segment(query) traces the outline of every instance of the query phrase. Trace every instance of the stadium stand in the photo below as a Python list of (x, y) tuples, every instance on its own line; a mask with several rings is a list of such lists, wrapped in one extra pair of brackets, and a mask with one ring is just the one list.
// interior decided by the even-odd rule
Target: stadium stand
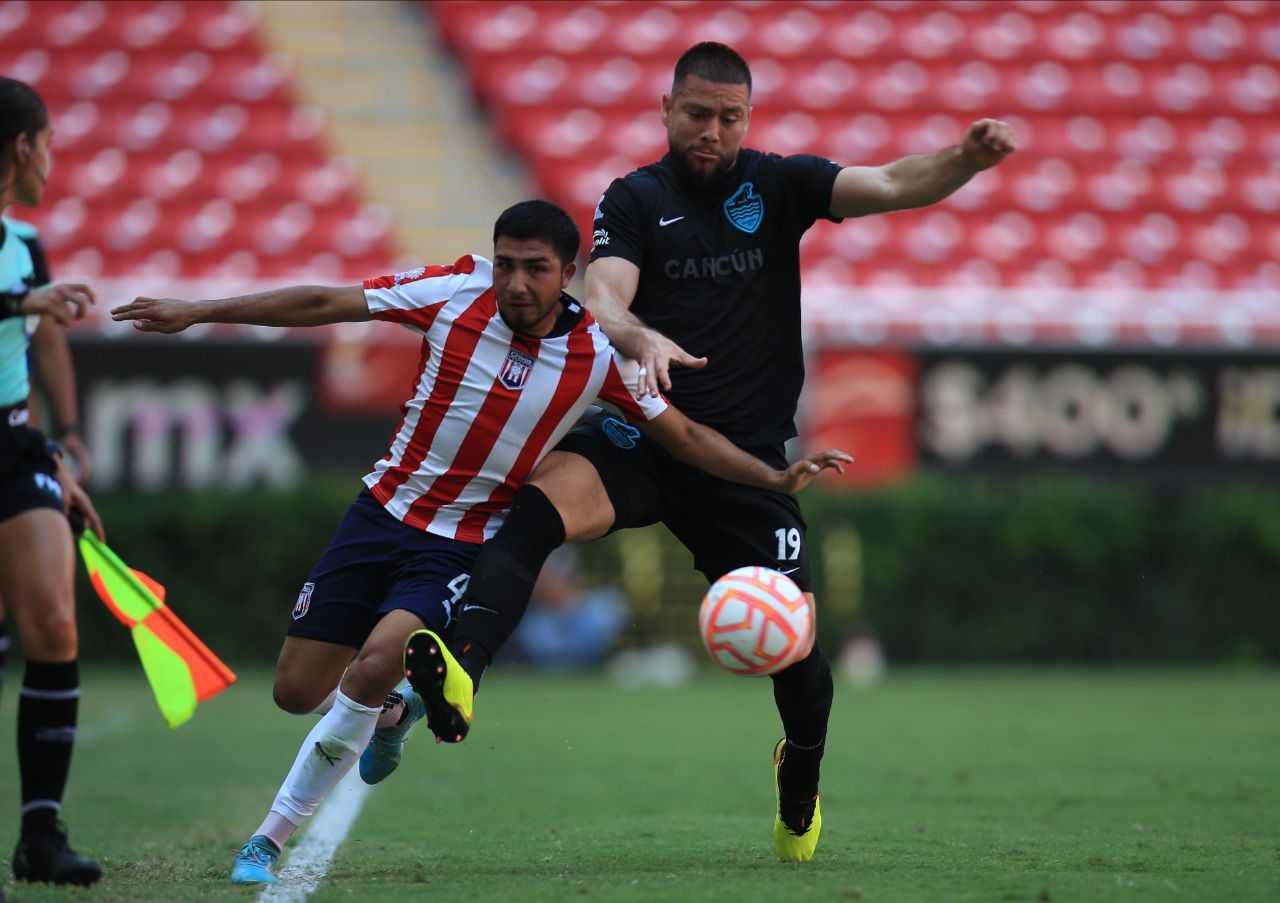
[[(499, 140), (526, 161), (542, 193), (566, 205), (584, 225), (608, 180), (662, 154), (665, 140), (656, 110), (675, 56), (696, 39), (728, 40), (750, 59), (755, 77), (752, 145), (777, 152), (814, 151), (850, 164), (879, 162), (952, 142), (980, 114), (1006, 118), (1016, 126), (1024, 150), (935, 208), (811, 230), (803, 247), (807, 314), (818, 338), (850, 343), (979, 341), (1250, 345), (1280, 341), (1280, 4), (1262, 0), (869, 0), (865, 2), (610, 2), (426, 2), (422, 5), (459, 61)], [(57, 273), (97, 278), (182, 277), (228, 286), (294, 278), (353, 278), (387, 268), (395, 260), (392, 215), (362, 191), (358, 162), (331, 149), (329, 111), (299, 100), (294, 59), (268, 49), (260, 6), (214, 0), (0, 0), (0, 71), (33, 83), (55, 110), (57, 176), (42, 208), (26, 213), (41, 227)], [(430, 210), (413, 238), (430, 250), (444, 241), (426, 227), (441, 218)]]
[[(137, 277), (211, 280), (226, 288), (250, 282), (354, 279), (389, 269), (394, 258), (391, 217), (386, 210), (363, 199), (355, 161), (331, 152), (326, 139), (327, 114), (296, 99), (290, 60), (267, 49), (254, 6), (228, 2), (180, 3), (172, 0), (55, 2), (5, 0), (0, 3), (0, 72), (27, 81), (39, 90), (52, 111), (58, 172), (41, 207), (19, 214), (39, 224), (56, 273), (109, 281)], [(89, 327), (110, 332), (112, 326), (99, 308)]]
[(436, 2), (427, 3), (443, 37), (463, 61), (477, 100), (491, 112), (500, 138), (526, 158), (543, 191), (588, 224), (591, 209), (611, 179), (662, 155), (666, 143), (657, 108), (677, 54), (697, 40), (726, 40), (753, 64), (752, 146), (781, 153), (810, 151), (850, 164), (872, 164), (956, 142), (971, 119), (991, 115), (1014, 123), (1023, 151), (935, 208), (811, 230), (803, 247), (807, 316), (816, 336), (836, 342), (1035, 342), (1244, 345), (1280, 343), (1280, 6), (1267, 0), (868, 0), (864, 2)]

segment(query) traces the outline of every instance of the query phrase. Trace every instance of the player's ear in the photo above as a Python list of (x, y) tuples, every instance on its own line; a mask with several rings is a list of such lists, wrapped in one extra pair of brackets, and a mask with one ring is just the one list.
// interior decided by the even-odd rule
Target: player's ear
[(673, 97), (668, 94), (663, 94), (661, 101), (661, 119), (665, 127), (668, 126), (672, 111)]
[(575, 275), (577, 269), (576, 262), (570, 261), (562, 267), (562, 289), (567, 288)]
[[(15, 164), (21, 165), (30, 157), (30, 138), (29, 134), (24, 132), (19, 134), (13, 138), (12, 153), (12, 158)], [(6, 150), (6, 157), (9, 152)]]

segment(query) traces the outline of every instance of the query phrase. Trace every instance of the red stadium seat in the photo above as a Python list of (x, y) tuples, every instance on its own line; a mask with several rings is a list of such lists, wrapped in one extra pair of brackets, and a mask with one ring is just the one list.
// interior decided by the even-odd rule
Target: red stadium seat
[(288, 61), (263, 51), (255, 15), (248, 6), (225, 2), (179, 3), (168, 0), (125, 0), (73, 2), (9, 0), (0, 4), (0, 71), (31, 83), (42, 93), (52, 113), (59, 178), (52, 182), (44, 204), (29, 213), (40, 227), (56, 273), (69, 265), (88, 275), (132, 273), (172, 276), (220, 275), (238, 278), (285, 269), (274, 261), (291, 256), (295, 268), (322, 255), (336, 278), (358, 278), (368, 269), (388, 269), (393, 256), (387, 218), (361, 206), (355, 169), (348, 161), (332, 159), (324, 144), (325, 119), (317, 109), (294, 102)]
[[(427, 5), (499, 124), (502, 140), (527, 159), (544, 193), (566, 204), (582, 222), (610, 180), (662, 155), (667, 144), (657, 111), (675, 57), (696, 40), (722, 40), (752, 62), (754, 111), (747, 143), (764, 151), (821, 153), (845, 164), (872, 165), (956, 143), (974, 118), (993, 115), (1013, 122), (1023, 151), (933, 208), (812, 229), (802, 245), (806, 291), (867, 286), (880, 302), (914, 286), (1022, 289), (1003, 308), (954, 309), (931, 325), (911, 305), (882, 307), (872, 317), (898, 335), (1054, 336), (1070, 341), (1105, 335), (1146, 341), (1218, 327), (1213, 315), (1159, 308), (1148, 317), (1129, 309), (1136, 291), (1277, 291), (1280, 272), (1280, 22), (1275, 5), (1265, 0), (1016, 2), (708, 3), (433, 2)], [(1063, 314), (1056, 290), (1108, 292), (1117, 307), (1095, 304), (1079, 316)], [(1233, 323), (1257, 314), (1223, 313)]]
[(0, 9), (0, 48), (16, 45), (29, 47), (34, 45), (60, 49), (87, 48), (128, 50), (163, 45), (174, 50), (195, 49), (227, 50), (253, 45), (257, 26), (254, 16), (240, 5), (223, 3), (177, 3), (164, 0), (113, 0), (106, 2), (59, 3), (46, 0), (8, 0)]

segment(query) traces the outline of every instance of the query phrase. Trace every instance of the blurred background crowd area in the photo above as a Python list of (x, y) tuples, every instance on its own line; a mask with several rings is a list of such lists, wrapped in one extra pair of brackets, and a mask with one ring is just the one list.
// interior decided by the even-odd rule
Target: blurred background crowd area
[[(86, 436), (95, 455), (93, 482), (118, 536), (168, 561), (193, 594), (260, 596), (271, 626), (336, 519), (325, 507), (316, 536), (297, 510), (321, 495), (339, 511), (390, 434), (417, 350), (408, 332), (364, 323), (311, 331), (208, 326), (176, 338), (139, 337), (104, 313), (136, 295), (221, 296), (292, 282), (346, 282), (489, 249), (493, 218), (514, 200), (541, 195), (564, 205), (588, 233), (593, 206), (610, 180), (664, 153), (659, 104), (678, 54), (697, 40), (722, 40), (744, 53), (755, 77), (749, 146), (780, 153), (817, 152), (844, 164), (875, 164), (957, 142), (972, 119), (991, 116), (1014, 124), (1021, 150), (936, 207), (812, 228), (802, 246), (808, 378), (799, 445), (849, 449), (858, 464), (805, 496), (829, 632), (877, 629), (897, 652), (921, 657), (1280, 658), (1280, 633), (1263, 583), (1280, 563), (1275, 494), (1280, 448), (1280, 8), (1269, 0), (893, 0), (769, 2), (236, 2), (0, 0), (0, 71), (35, 85), (52, 110), (56, 172), (42, 208), (6, 212), (37, 223), (57, 279), (89, 279), (101, 295), (97, 311), (73, 329)], [(581, 550), (584, 573), (622, 585), (632, 602), (632, 639), (689, 637), (702, 582), (663, 531), (636, 531)], [(270, 523), (269, 544), (299, 549), (255, 552), (213, 578), (199, 541), (238, 544)], [(991, 641), (966, 646), (963, 624), (983, 611)], [(265, 508), (254, 524), (231, 526), (250, 503)]]

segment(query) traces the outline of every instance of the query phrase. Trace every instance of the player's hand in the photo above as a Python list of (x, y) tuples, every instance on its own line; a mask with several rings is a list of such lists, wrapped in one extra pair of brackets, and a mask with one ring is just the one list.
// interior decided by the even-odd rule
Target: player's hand
[(72, 511), (79, 512), (88, 528), (101, 540), (105, 541), (105, 531), (100, 517), (87, 493), (78, 483), (66, 464), (59, 460), (57, 477), (62, 487), (64, 512), (70, 515)]
[(971, 124), (962, 143), (962, 153), (967, 163), (976, 171), (985, 170), (996, 165), (1017, 148), (1017, 140), (1012, 128), (1007, 122), (991, 119), (982, 119)]
[(140, 331), (170, 334), (182, 331), (197, 322), (195, 314), (195, 305), (191, 302), (175, 299), (157, 299), (138, 297), (132, 302), (112, 309), (111, 316), (114, 321), (133, 321), (134, 328)]
[(805, 487), (820, 473), (827, 468), (844, 474), (844, 465), (853, 462), (853, 456), (839, 450), (828, 450), (810, 454), (792, 464), (784, 471), (780, 491), (794, 493)]
[(654, 330), (646, 328), (640, 330), (635, 343), (638, 352), (634, 357), (640, 365), (637, 398), (644, 398), (647, 394), (657, 398), (662, 392), (670, 391), (671, 385), (669, 370), (670, 366), (681, 366), (696, 369), (706, 365), (707, 357), (694, 357), (669, 338)]
[(24, 314), (47, 315), (63, 326), (69, 325), (76, 320), (83, 318), (89, 306), (96, 303), (96, 297), (90, 286), (80, 283), (55, 283), (33, 290), (24, 298), (21, 309)]

